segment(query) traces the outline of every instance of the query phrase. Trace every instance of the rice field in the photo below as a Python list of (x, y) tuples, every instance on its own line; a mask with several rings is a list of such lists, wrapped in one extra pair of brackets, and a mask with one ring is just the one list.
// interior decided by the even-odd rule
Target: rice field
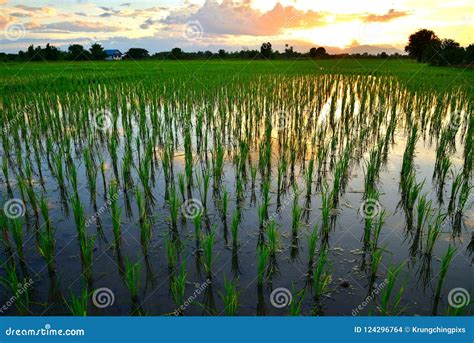
[(4, 64), (0, 70), (1, 143), (0, 218), (1, 235), (0, 302), (3, 314), (16, 315), (262, 315), (473, 315), (473, 306), (464, 297), (461, 304), (452, 291), (461, 288), (472, 294), (474, 238), (473, 177), (473, 70), (429, 67), (409, 61), (359, 60), (350, 59), (317, 61), (137, 62)]

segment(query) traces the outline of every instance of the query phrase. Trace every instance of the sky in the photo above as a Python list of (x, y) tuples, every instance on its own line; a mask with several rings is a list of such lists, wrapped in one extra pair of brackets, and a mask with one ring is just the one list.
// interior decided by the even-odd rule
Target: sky
[(72, 44), (81, 44), (87, 47), (96, 42), (109, 49), (116, 48), (125, 51), (132, 47), (145, 48), (151, 52), (168, 51), (175, 46), (187, 51), (227, 49), (231, 51), (258, 48), (264, 42), (271, 42), (275, 50), (283, 50), (286, 43), (300, 51), (306, 51), (311, 47), (324, 46), (330, 53), (385, 50), (389, 53), (402, 52), (410, 34), (421, 28), (431, 29), (441, 38), (452, 38), (464, 46), (474, 43), (474, 0), (325, 0), (184, 0), (129, 0), (64, 0), (60, 1), (44, 0), (0, 0), (0, 52), (15, 52), (25, 50), (30, 45), (44, 45), (48, 42), (63, 49)]

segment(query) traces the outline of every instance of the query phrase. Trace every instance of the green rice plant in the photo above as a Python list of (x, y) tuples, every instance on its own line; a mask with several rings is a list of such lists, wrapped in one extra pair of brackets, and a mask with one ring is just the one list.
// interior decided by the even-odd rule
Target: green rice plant
[(425, 255), (431, 257), (433, 253), (434, 247), (438, 238), (440, 234), (443, 223), (446, 217), (446, 215), (439, 214), (436, 218), (435, 222), (428, 225), (428, 228), (425, 247)]
[(461, 188), (462, 182), (462, 174), (458, 172), (457, 176), (454, 171), (452, 171), (452, 174), (453, 180), (450, 199), (448, 207), (448, 212), (451, 216), (455, 211), (456, 207), (456, 200), (457, 202), (459, 192)]
[(24, 252), (23, 249), (23, 222), (21, 218), (22, 217), (18, 218), (13, 218), (10, 220), (12, 235), (15, 242), (16, 248), (18, 255), (19, 258), (21, 262), (25, 262)]
[(427, 201), (427, 194), (424, 194), (419, 197), (417, 207), (417, 224), (416, 228), (418, 232), (424, 231), (423, 230), (423, 229), (428, 219), (431, 215), (432, 206), (432, 202), (431, 200)]
[(327, 186), (323, 186), (321, 194), (322, 203), (321, 214), (322, 222), (321, 229), (322, 245), (325, 246), (329, 243), (330, 223), (331, 209), (331, 205), (330, 201), (331, 195), (328, 191)]
[(85, 211), (83, 206), (79, 198), (75, 196), (73, 196), (71, 200), (71, 204), (73, 212), (74, 219), (79, 239), (80, 241), (84, 237), (86, 228), (85, 215)]
[(301, 222), (302, 208), (299, 206), (298, 201), (297, 190), (294, 195), (293, 201), (292, 214), (292, 232), (294, 236), (297, 236), (298, 234)]
[(178, 251), (177, 247), (175, 243), (168, 239), (166, 239), (165, 243), (167, 254), (168, 266), (170, 271), (174, 270), (177, 263), (178, 257)]
[(208, 277), (210, 280), (212, 277), (212, 268), (215, 261), (214, 250), (215, 238), (215, 234), (213, 230), (207, 234), (203, 234), (202, 238), (202, 242), (203, 254), (202, 253), (203, 264)]
[(369, 289), (369, 294), (371, 293), (373, 286), (376, 280), (379, 267), (382, 260), (383, 254), (383, 249), (374, 249), (371, 253), (371, 268), (370, 272)]
[(384, 208), (382, 211), (380, 211), (375, 220), (372, 232), (371, 243), (371, 249), (374, 250), (378, 248), (378, 243), (380, 235), (382, 228), (385, 223), (385, 218), (386, 212)]
[(409, 138), (408, 137), (406, 148), (403, 157), (402, 167), (401, 170), (402, 179), (404, 178), (402, 177), (409, 175), (413, 170), (413, 157), (415, 150), (416, 144), (418, 140), (419, 136), (418, 135), (418, 126), (416, 125), (415, 124), (412, 128)]
[(328, 271), (328, 253), (327, 248), (323, 248), (325, 249), (321, 249), (316, 267), (313, 272), (313, 292), (315, 300), (318, 301), (320, 300), (321, 296), (329, 291), (329, 285), (331, 281), (331, 276)]
[(269, 250), (266, 245), (262, 245), (257, 248), (257, 263), (258, 281), (258, 285), (261, 287), (263, 284), (266, 269), (269, 257)]
[(171, 227), (175, 230), (177, 229), (177, 225), (179, 209), (180, 205), (179, 204), (179, 200), (177, 196), (174, 188), (172, 187), (170, 190), (168, 199), (168, 203), (170, 210)]
[(182, 315), (184, 311), (180, 309), (184, 306), (185, 300), (185, 294), (187, 275), (185, 265), (183, 264), (178, 275), (172, 275), (170, 282), (170, 287), (173, 299), (177, 308), (179, 313)]
[(16, 269), (14, 263), (4, 263), (3, 267), (5, 270), (6, 274), (4, 277), (0, 276), (0, 284), (12, 294), (16, 297), (14, 304), (20, 315), (28, 315), (31, 301), (30, 287), (28, 285), (33, 281), (24, 279), (22, 283), (17, 274)]
[(228, 281), (224, 277), (224, 293), (220, 293), (220, 295), (224, 304), (224, 310), (226, 316), (235, 316), (237, 313), (239, 297), (239, 293), (237, 290), (237, 281), (231, 282), (233, 281)]
[(274, 257), (279, 250), (281, 242), (280, 244), (281, 239), (274, 220), (273, 219), (268, 222), (266, 229), (269, 251), (270, 255)]
[(448, 269), (457, 250), (457, 249), (449, 245), (445, 255), (442, 257), (441, 265), (434, 295), (433, 310), (433, 315), (436, 315), (439, 301), (441, 296), (442, 289), (444, 282)]
[(138, 295), (140, 287), (140, 271), (141, 267), (140, 262), (133, 264), (127, 259), (125, 263), (125, 283), (129, 291), (134, 302), (138, 301)]
[(89, 295), (87, 289), (88, 288), (83, 288), (80, 295), (78, 296), (74, 295), (71, 291), (70, 297), (70, 301), (66, 303), (70, 311), (73, 316), (87, 316), (88, 302)]
[(304, 300), (306, 293), (306, 288), (304, 288), (297, 292), (294, 292), (293, 288), (291, 292), (295, 294), (290, 304), (290, 315), (293, 316), (301, 316), (302, 314), (302, 308)]
[(399, 280), (401, 271), (403, 270), (405, 263), (402, 263), (395, 267), (392, 263), (390, 263), (385, 281), (385, 286), (382, 291), (380, 299), (379, 308), (380, 315), (387, 316), (393, 316), (400, 315), (403, 311), (400, 305), (404, 291), (404, 285), (401, 285), (397, 292), (394, 294), (395, 283)]
[(193, 219), (194, 226), (196, 239), (198, 242), (199, 243), (201, 238), (202, 232), (202, 211), (198, 211), (195, 215)]

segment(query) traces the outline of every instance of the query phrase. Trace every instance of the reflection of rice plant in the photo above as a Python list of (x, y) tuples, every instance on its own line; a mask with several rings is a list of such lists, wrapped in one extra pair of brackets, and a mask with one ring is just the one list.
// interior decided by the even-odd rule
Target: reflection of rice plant
[(434, 247), (439, 236), (441, 231), (442, 224), (446, 217), (446, 215), (437, 214), (439, 215), (436, 218), (435, 223), (429, 223), (428, 228), (426, 240), (425, 255), (428, 256), (432, 256), (434, 248)]
[(232, 235), (233, 245), (236, 246), (238, 242), (238, 229), (240, 221), (240, 215), (239, 211), (235, 211), (233, 215), (231, 225), (231, 231)]
[(231, 282), (233, 281), (227, 281), (224, 277), (224, 293), (220, 293), (220, 295), (224, 304), (225, 314), (228, 316), (234, 316), (237, 314), (239, 294), (237, 290), (237, 281)]
[(258, 283), (259, 287), (263, 284), (265, 273), (266, 268), (269, 256), (269, 251), (266, 245), (262, 245), (257, 248), (257, 254), (258, 252), (257, 259)]
[(112, 221), (113, 229), (116, 245), (119, 245), (121, 241), (121, 220), (122, 210), (123, 209), (119, 208), (117, 199), (118, 197), (118, 189), (117, 182), (112, 181), (109, 187), (109, 196), (111, 207)]
[(45, 222), (45, 230), (39, 230), (38, 248), (39, 252), (46, 262), (50, 273), (54, 272), (53, 260), (54, 252), (54, 241), (53, 232), (49, 216), (47, 204), (46, 200), (43, 197), (40, 202), (40, 206), (43, 218)]
[(92, 273), (93, 255), (95, 240), (96, 239), (93, 236), (89, 237), (83, 237), (80, 241), (80, 246), (81, 254), (84, 265), (84, 275), (86, 279), (91, 281), (92, 279)]

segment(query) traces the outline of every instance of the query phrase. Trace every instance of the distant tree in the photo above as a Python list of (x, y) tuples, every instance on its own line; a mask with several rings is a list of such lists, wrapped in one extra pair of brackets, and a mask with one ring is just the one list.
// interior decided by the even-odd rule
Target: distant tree
[(68, 58), (75, 61), (88, 60), (90, 57), (89, 52), (85, 50), (83, 46), (78, 44), (73, 44), (68, 47), (68, 52), (69, 54)]
[(459, 43), (451, 39), (443, 39), (440, 44), (437, 53), (433, 57), (431, 64), (440, 66), (457, 65), (463, 63), (465, 56), (465, 50), (461, 47)]
[(182, 58), (183, 52), (181, 48), (176, 47), (171, 50), (171, 54), (173, 58), (178, 59)]
[(89, 50), (90, 51), (91, 59), (94, 60), (104, 60), (107, 56), (107, 55), (103, 48), (100, 44), (96, 43), (94, 44), (93, 44)]
[(318, 47), (316, 50), (316, 56), (318, 57), (322, 57), (327, 56), (327, 53), (325, 48), (323, 47)]
[(387, 58), (388, 56), (388, 55), (384, 50), (380, 55), (381, 58)]
[(134, 59), (136, 60), (143, 59), (149, 57), (149, 53), (146, 49), (138, 48), (132, 48), (128, 50), (126, 54), (128, 58)]
[(273, 54), (272, 44), (269, 42), (267, 42), (262, 44), (260, 50), (260, 54), (267, 59), (271, 58)]
[(470, 44), (465, 50), (465, 55), (464, 62), (470, 64), (474, 64), (474, 44)]
[(317, 49), (316, 47), (312, 47), (309, 51), (309, 56), (312, 58), (316, 58), (317, 56)]
[(416, 58), (418, 62), (427, 61), (434, 55), (436, 48), (440, 43), (439, 39), (433, 31), (425, 29), (422, 29), (409, 36), (409, 43), (405, 48), (405, 52), (407, 52), (411, 57)]
[(224, 49), (220, 49), (218, 52), (219, 57), (221, 58), (225, 58), (227, 55), (226, 51)]

